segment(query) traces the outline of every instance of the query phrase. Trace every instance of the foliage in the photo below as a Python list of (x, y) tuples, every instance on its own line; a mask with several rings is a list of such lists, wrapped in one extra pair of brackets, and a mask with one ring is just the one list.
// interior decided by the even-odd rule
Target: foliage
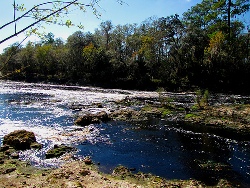
[(205, 50), (206, 53), (211, 54), (211, 59), (214, 56), (220, 55), (222, 53), (221, 51), (223, 44), (225, 41), (225, 37), (221, 31), (218, 31), (213, 33), (209, 36), (210, 38), (209, 45)]
[[(195, 88), (206, 88), (211, 91), (230, 92), (250, 92), (248, 76), (250, 72), (250, 34), (246, 32), (244, 23), (237, 19), (238, 14), (242, 15), (249, 10), (249, 3), (245, 0), (233, 1), (230, 8), (232, 17), (228, 26), (228, 1), (216, 1), (205, 0), (193, 7), (185, 13), (182, 18), (178, 15), (174, 15), (160, 18), (152, 17), (139, 24), (113, 25), (111, 21), (102, 22), (99, 27), (94, 33), (77, 31), (68, 37), (67, 41), (55, 39), (53, 33), (45, 34), (41, 42), (34, 43), (30, 42), (25, 46), (14, 44), (5, 50), (0, 56), (0, 72), (8, 79), (31, 81), (41, 81), (72, 84), (90, 85), (113, 88), (154, 90), (161, 88), (174, 91), (195, 90)], [(198, 93), (197, 101), (198, 108), (203, 108), (207, 105), (208, 93), (202, 91), (202, 95)], [(163, 106), (171, 109), (171, 100), (164, 97), (162, 92), (159, 92), (159, 99)], [(227, 32), (230, 27), (230, 34)]]
[(167, 116), (168, 115), (172, 114), (174, 112), (168, 109), (162, 108), (160, 109), (162, 116), (161, 114), (162, 118), (163, 118)]
[(185, 119), (189, 119), (197, 116), (198, 115), (191, 113), (189, 113), (185, 115)]
[[(44, 33), (40, 31), (44, 26), (44, 24), (55, 24), (70, 27), (75, 26), (80, 29), (84, 29), (82, 23), (74, 23), (70, 18), (70, 12), (78, 10), (84, 13), (89, 9), (93, 12), (93, 14), (100, 18), (101, 15), (98, 9), (99, 5), (98, 6), (99, 0), (91, 0), (87, 3), (81, 0), (59, 1), (46, 1), (41, 3), (35, 4), (30, 8), (26, 8), (26, 4), (16, 4), (16, 1), (14, 0), (13, 6), (14, 16), (13, 20), (9, 22), (5, 23), (1, 26), (0, 25), (0, 30), (5, 28), (10, 25), (14, 25), (14, 29), (13, 34), (10, 34), (7, 38), (0, 40), (0, 44), (4, 42), (21, 33), (26, 32), (27, 35), (36, 34), (39, 36), (44, 36)], [(29, 26), (21, 27), (21, 29), (17, 30), (17, 23), (27, 18), (31, 18), (31, 22)], [(121, 0), (115, 0), (119, 3), (122, 4), (125, 3)]]
[(196, 91), (196, 101), (198, 108), (198, 109), (202, 109), (208, 107), (209, 103), (209, 91), (207, 90), (203, 91), (199, 89), (199, 90)]

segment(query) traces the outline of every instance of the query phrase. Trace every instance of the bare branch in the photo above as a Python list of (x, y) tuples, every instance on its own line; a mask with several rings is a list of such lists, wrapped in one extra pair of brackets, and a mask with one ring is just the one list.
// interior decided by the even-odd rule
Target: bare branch
[(57, 13), (70, 6), (79, 0), (75, 0), (73, 1), (61, 8), (57, 10), (46, 16), (45, 16), (38, 20), (28, 26), (12, 35), (11, 35), (8, 37), (0, 41), (0, 44), (19, 34), (25, 31), (38, 23), (44, 20)]
[[(5, 24), (0, 27), (0, 30), (7, 26), (16, 22), (24, 17), (28, 17), (27, 15), (31, 13), (32, 12), (38, 12), (36, 11), (40, 9), (37, 8), (44, 5), (51, 4), (60, 3), (67, 4), (71, 5), (77, 3), (78, 0), (73, 0), (75, 1), (64, 2), (66, 1), (59, 1), (47, 2), (39, 4), (35, 6), (28, 11), (24, 13), (24, 14), (17, 18), (12, 21)], [(64, 10), (62, 9), (69, 7), (67, 6), (64, 7), (59, 9), (62, 10)], [(86, 6), (91, 6), (89, 5), (83, 5)]]
[[(0, 30), (12, 24), (16, 24), (17, 22), (23, 18), (27, 18), (27, 17), (35, 19), (35, 21), (31, 24), (24, 28), (19, 31), (16, 31), (16, 25), (15, 28), (14, 34), (13, 34), (6, 38), (0, 41), (0, 44), (23, 32), (37, 24), (42, 21), (44, 21), (48, 23), (58, 23), (61, 25), (65, 25), (69, 26), (67, 24), (63, 24), (63, 21), (61, 20), (60, 22), (55, 18), (59, 17), (56, 15), (60, 15), (64, 13), (67, 15), (68, 13), (68, 9), (66, 9), (72, 5), (76, 5), (79, 9), (84, 11), (86, 6), (87, 7), (91, 7), (93, 11), (94, 14), (98, 17), (101, 15), (98, 15), (98, 10), (94, 7), (99, 6), (98, 2), (99, 4), (100, 0), (91, 0), (88, 4), (84, 4), (80, 2), (80, 0), (65, 1), (59, 0), (57, 1), (50, 1), (46, 2), (36, 5), (32, 8), (23, 14), (19, 17), (16, 18), (16, 14), (14, 16), (14, 20), (7, 23), (1, 26), (0, 25)], [(41, 7), (45, 5), (52, 5), (55, 9), (55, 10), (48, 8), (43, 8)], [(123, 4), (123, 0), (116, 0), (118, 3)], [(16, 5), (14, 5), (14, 10), (15, 8), (14, 14), (17, 9)], [(47, 19), (51, 17), (51, 18), (56, 20), (55, 21)], [(63, 18), (60, 16), (61, 19), (62, 19)]]
[[(7, 58), (3, 64), (3, 65), (0, 69), (0, 73), (8, 63), (11, 58), (14, 54), (14, 53), (19, 47), (28, 37), (27, 35), (16, 47), (15, 45), (15, 50), (11, 52), (11, 53)], [(0, 77), (0, 78), (4, 78), (2, 77)]]

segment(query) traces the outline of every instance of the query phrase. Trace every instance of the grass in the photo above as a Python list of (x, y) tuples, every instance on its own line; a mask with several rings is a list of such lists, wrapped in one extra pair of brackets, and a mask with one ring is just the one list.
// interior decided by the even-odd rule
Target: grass
[(168, 115), (173, 114), (173, 111), (169, 109), (163, 108), (159, 108), (159, 109), (161, 112), (161, 117), (163, 118), (167, 116)]
[(185, 119), (194, 118), (194, 117), (198, 117), (197, 114), (189, 113), (185, 115)]

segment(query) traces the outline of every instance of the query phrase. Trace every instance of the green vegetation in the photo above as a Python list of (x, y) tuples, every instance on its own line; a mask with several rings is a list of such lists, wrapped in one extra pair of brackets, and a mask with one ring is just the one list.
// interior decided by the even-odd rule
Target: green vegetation
[(212, 125), (219, 128), (222, 128), (238, 132), (240, 132), (243, 134), (249, 134), (250, 132), (250, 108), (249, 104), (238, 104), (236, 105), (226, 105), (214, 106), (210, 106), (204, 109), (199, 109), (199, 110), (189, 114), (186, 114), (185, 119), (186, 121), (204, 124), (205, 125)]
[(185, 119), (187, 119), (192, 118), (198, 116), (195, 114), (190, 113), (185, 115)]
[(168, 109), (160, 108), (161, 114), (162, 112), (162, 117), (167, 117), (165, 116), (169, 115), (173, 113), (172, 111)]
[(48, 159), (56, 157), (59, 157), (66, 153), (74, 150), (74, 148), (64, 145), (59, 145), (61, 146), (55, 145), (54, 148), (49, 150), (46, 154), (46, 158)]
[[(230, 4), (225, 1), (217, 1), (204, 0), (184, 13), (182, 17), (175, 15), (159, 18), (150, 18), (140, 24), (113, 25), (111, 21), (103, 22), (94, 33), (77, 31), (68, 37), (67, 41), (55, 38), (52, 33), (47, 34), (42, 41), (34, 43), (30, 42), (25, 46), (21, 46), (17, 43), (5, 49), (0, 56), (0, 69), (2, 78), (35, 82), (52, 82), (62, 84), (76, 84), (128, 89), (142, 89), (155, 90), (159, 88), (175, 91), (194, 90), (194, 88), (206, 88), (210, 91), (231, 92), (250, 92), (248, 76), (250, 72), (250, 63), (249, 56), (250, 48), (249, 41), (250, 34), (246, 29), (247, 25), (240, 21), (239, 17), (245, 14), (249, 9), (249, 2), (245, 0), (234, 1)], [(202, 109), (207, 105), (208, 94), (205, 90), (198, 103)], [(168, 105), (170, 101), (166, 100), (161, 102)]]
[(201, 90), (197, 90), (196, 93), (196, 103), (192, 109), (194, 110), (198, 108), (199, 109), (203, 109), (208, 107), (209, 103), (209, 91), (207, 90), (206, 89), (203, 93)]
[(67, 163), (61, 167), (56, 169), (49, 169), (37, 168), (30, 165), (26, 162), (22, 161), (18, 159), (11, 159), (10, 155), (6, 155), (6, 151), (1, 150), (0, 153), (1, 160), (0, 167), (0, 182), (3, 187), (61, 187), (100, 187), (100, 185), (107, 187), (167, 187), (186, 187), (193, 186), (198, 187), (205, 186), (204, 184), (198, 181), (194, 180), (167, 180), (158, 176), (155, 176), (151, 174), (147, 174), (139, 172), (136, 174), (132, 173), (133, 169), (129, 169), (125, 167), (121, 166), (116, 167), (112, 174), (104, 174), (98, 171), (97, 166), (93, 165), (88, 165), (82, 161), (72, 161)]

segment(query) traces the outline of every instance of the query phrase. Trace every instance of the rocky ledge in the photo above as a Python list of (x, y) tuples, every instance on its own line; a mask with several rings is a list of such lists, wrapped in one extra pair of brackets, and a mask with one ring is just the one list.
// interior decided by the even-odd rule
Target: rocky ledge
[(35, 134), (32, 132), (31, 132), (24, 130), (18, 130), (13, 132), (12, 132), (4, 136), (3, 141), (3, 145), (7, 145), (14, 148), (14, 149), (18, 150), (22, 150), (34, 148), (41, 148), (42, 146), (42, 145), (36, 142)]
[(68, 146), (61, 144), (63, 145), (54, 145), (54, 148), (51, 149), (47, 151), (46, 155), (45, 153), (46, 159), (48, 159), (62, 156), (64, 154), (75, 150), (75, 148)]

